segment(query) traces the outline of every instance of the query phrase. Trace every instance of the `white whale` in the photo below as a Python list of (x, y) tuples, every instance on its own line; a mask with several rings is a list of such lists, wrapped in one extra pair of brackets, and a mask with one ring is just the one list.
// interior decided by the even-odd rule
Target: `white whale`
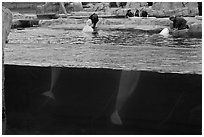
[(94, 31), (92, 27), (91, 28), (92, 22), (90, 19), (88, 19), (85, 26), (84, 27), (82, 31), (85, 32), (93, 32)]
[(168, 28), (164, 28), (159, 34), (164, 36), (165, 37), (169, 36), (169, 29)]

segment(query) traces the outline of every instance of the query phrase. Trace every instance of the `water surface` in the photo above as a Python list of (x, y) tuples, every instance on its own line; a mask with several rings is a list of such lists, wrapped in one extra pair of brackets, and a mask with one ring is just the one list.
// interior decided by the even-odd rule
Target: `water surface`
[(6, 45), (5, 50), (5, 63), (12, 64), (24, 64), (48, 66), (58, 65), (61, 66), (85, 67), (123, 69), (152, 70), (150, 71), (168, 72), (191, 73), (197, 73), (201, 74), (202, 58), (202, 38), (177, 38), (171, 37), (165, 38), (157, 34), (148, 33), (145, 31), (136, 30), (132, 31), (127, 30), (125, 31), (105, 31), (99, 30), (98, 34), (84, 33), (78, 30), (48, 29), (50, 28), (27, 28), (24, 30), (12, 30), (9, 36), (9, 44)]

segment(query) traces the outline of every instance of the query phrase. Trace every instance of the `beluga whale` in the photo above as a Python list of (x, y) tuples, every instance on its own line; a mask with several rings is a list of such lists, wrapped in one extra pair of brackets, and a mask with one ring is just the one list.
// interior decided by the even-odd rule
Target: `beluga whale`
[(92, 32), (90, 33), (94, 32), (94, 31), (91, 25), (92, 25), (92, 23), (91, 19), (88, 19), (85, 26), (84, 27), (82, 31), (85, 32)]
[(164, 28), (159, 34), (165, 37), (168, 37), (169, 35), (169, 29), (168, 28)]

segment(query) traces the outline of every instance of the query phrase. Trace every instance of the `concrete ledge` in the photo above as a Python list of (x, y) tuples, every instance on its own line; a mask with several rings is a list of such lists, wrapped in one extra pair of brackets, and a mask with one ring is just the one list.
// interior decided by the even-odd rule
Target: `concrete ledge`
[[(99, 18), (125, 18), (125, 16), (123, 15), (98, 15)], [(69, 16), (69, 18), (80, 19), (88, 19), (90, 15), (88, 16), (75, 16), (71, 15), (73, 16)]]
[[(131, 24), (140, 25), (151, 25), (156, 26), (154, 25), (166, 26), (170, 26), (171, 21), (167, 18), (137, 18), (133, 17), (135, 18), (131, 18), (127, 19), (127, 18), (122, 19), (118, 19), (100, 18), (98, 23), (98, 27), (100, 24), (107, 25), (127, 25)], [(56, 25), (65, 24), (84, 24), (85, 26), (85, 23), (88, 18), (76, 19), (71, 19), (71, 17), (67, 19), (62, 19), (62, 18), (54, 20), (49, 20), (41, 21), (45, 26), (47, 21), (50, 26), (52, 23)], [(187, 20), (188, 24), (198, 23), (202, 23), (202, 20), (196, 19), (197, 18), (186, 17), (185, 19)], [(60, 24), (57, 24), (58, 23)]]
[(195, 18), (199, 20), (202, 20), (202, 16), (196, 16)]

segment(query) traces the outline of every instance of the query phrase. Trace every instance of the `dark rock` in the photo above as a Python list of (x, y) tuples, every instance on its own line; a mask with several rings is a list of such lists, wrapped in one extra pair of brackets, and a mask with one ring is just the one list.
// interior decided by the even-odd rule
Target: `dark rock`
[(12, 27), (11, 25), (12, 30), (14, 28), (16, 28), (21, 25), (21, 23), (18, 19), (14, 19), (12, 22)]
[(37, 18), (40, 19), (55, 19), (59, 18), (59, 15), (58, 15), (54, 13), (49, 13), (51, 14), (37, 14)]
[(170, 33), (170, 35), (171, 33), (173, 37), (189, 37), (189, 34), (188, 29), (183, 29), (185, 30), (175, 30)]
[(192, 36), (198, 36), (202, 37), (202, 23), (193, 23), (195, 24), (191, 24), (189, 27), (189, 35)]
[(175, 37), (202, 37), (202, 24), (200, 23), (195, 23), (190, 25), (189, 24), (189, 29), (179, 30), (170, 31), (170, 35), (171, 34)]
[(19, 20), (14, 20), (12, 23), (12, 28), (21, 28), (32, 27), (40, 25), (39, 24), (39, 20), (30, 20), (23, 19)]
[(118, 7), (116, 3), (117, 2), (110, 2), (109, 5), (110, 8), (114, 8)]

